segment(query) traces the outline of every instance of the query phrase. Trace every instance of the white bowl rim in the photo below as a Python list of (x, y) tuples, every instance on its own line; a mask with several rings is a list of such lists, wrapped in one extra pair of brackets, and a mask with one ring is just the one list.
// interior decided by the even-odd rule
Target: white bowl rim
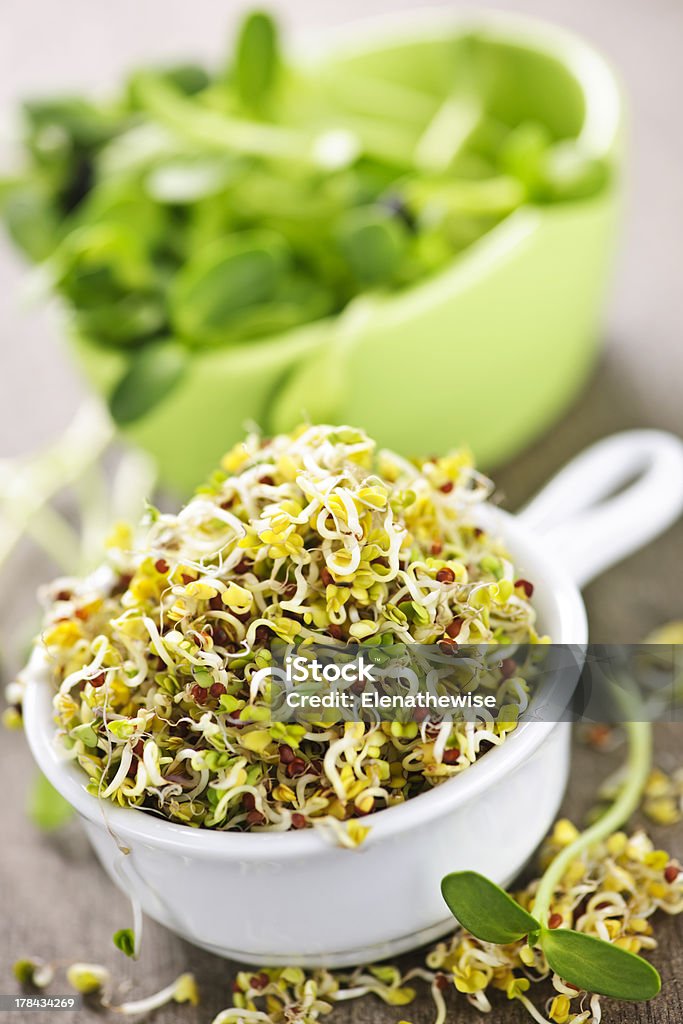
[[(200, 858), (267, 860), (328, 854), (331, 848), (329, 840), (314, 828), (278, 833), (239, 833), (195, 828), (175, 823), (136, 808), (122, 808), (87, 793), (84, 774), (80, 767), (65, 759), (55, 745), (52, 715), (52, 695), (38, 660), (25, 674), (24, 719), (27, 739), (36, 762), (51, 784), (87, 821), (112, 832), (121, 842), (140, 842)], [(358, 820), (372, 827), (361, 848), (428, 824), (434, 818), (474, 799), (532, 755), (559, 724), (552, 721), (524, 722), (504, 744), (492, 750), (459, 775), (399, 805), (386, 808)], [(519, 567), (534, 579), (537, 598), (546, 603), (544, 628), (549, 631), (555, 644), (586, 645), (588, 633), (585, 607), (577, 586), (549, 548), (516, 517), (491, 505), (478, 510), (477, 519), (504, 539)]]

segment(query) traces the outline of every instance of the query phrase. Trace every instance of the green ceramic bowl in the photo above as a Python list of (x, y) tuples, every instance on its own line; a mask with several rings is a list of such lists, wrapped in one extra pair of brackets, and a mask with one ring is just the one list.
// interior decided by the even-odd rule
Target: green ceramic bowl
[[(195, 354), (189, 374), (168, 397), (124, 431), (127, 437), (156, 456), (163, 480), (182, 494), (204, 477), (251, 423), (257, 423), (268, 433), (290, 428), (303, 419), (353, 423), (405, 454), (441, 451), (467, 442), (483, 466), (491, 466), (515, 454), (542, 432), (568, 405), (585, 380), (597, 353), (602, 303), (612, 250), (618, 200), (617, 174), (620, 151), (621, 105), (618, 87), (606, 62), (586, 43), (558, 28), (500, 14), (468, 21), (419, 15), (400, 29), (383, 22), (375, 43), (364, 30), (362, 46), (354, 43), (326, 58), (354, 75), (410, 82), (438, 92), (440, 80), (450, 74), (463, 38), (476, 38), (476, 70), (488, 112), (511, 123), (532, 118), (547, 125), (556, 138), (578, 139), (582, 151), (608, 164), (607, 183), (590, 199), (521, 208), (458, 257), (447, 270), (401, 293), (387, 298), (360, 297), (340, 316), (243, 346)], [(123, 373), (125, 356), (76, 337), (73, 344), (89, 380), (106, 395)]]

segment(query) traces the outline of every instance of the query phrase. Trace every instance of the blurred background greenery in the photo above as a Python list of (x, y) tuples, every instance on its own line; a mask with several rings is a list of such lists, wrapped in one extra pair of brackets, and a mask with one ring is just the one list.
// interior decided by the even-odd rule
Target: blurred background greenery
[(468, 443), (483, 466), (497, 465), (538, 435), (570, 402), (593, 365), (616, 218), (622, 131), (620, 94), (608, 67), (579, 39), (543, 24), (496, 15), (444, 12), (398, 18), (340, 39), (331, 31), (298, 48), (275, 13), (252, 11), (239, 22), (219, 61), (153, 56), (133, 71), (124, 69), (103, 95), (54, 91), (26, 99), (20, 107), (16, 165), (0, 181), (0, 208), (7, 231), (31, 265), (42, 292), (58, 299), (73, 355), (126, 437), (156, 458), (161, 480), (186, 495), (252, 421), (268, 434), (292, 428), (303, 418), (354, 423), (406, 454)]

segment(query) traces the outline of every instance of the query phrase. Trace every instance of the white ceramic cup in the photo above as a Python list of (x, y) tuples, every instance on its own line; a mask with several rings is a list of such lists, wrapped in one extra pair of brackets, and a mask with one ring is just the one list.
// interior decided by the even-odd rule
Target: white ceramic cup
[[(555, 818), (568, 778), (570, 726), (564, 722), (527, 722), (463, 774), (399, 806), (365, 817), (371, 833), (357, 851), (334, 847), (313, 829), (277, 834), (236, 834), (194, 829), (164, 821), (138, 810), (117, 807), (87, 794), (82, 770), (62, 758), (53, 738), (52, 689), (39, 653), (32, 661), (24, 703), (26, 731), (34, 757), (51, 783), (78, 811), (98, 857), (118, 887), (137, 896), (145, 912), (187, 940), (214, 953), (251, 963), (345, 966), (394, 955), (439, 937), (454, 926), (438, 888), (441, 876), (458, 869), (475, 868), (502, 885), (510, 882), (529, 858)], [(481, 510), (481, 524), (503, 538), (520, 572), (535, 583), (534, 599), (542, 628), (556, 643), (585, 645), (588, 638), (586, 613), (578, 587), (661, 532), (683, 512), (683, 442), (657, 431), (633, 431), (602, 441), (570, 463), (518, 517), (488, 506)]]

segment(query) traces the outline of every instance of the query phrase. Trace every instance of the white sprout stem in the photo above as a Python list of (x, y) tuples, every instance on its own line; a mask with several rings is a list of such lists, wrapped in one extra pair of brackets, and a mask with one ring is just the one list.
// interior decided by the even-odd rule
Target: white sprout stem
[[(626, 780), (612, 806), (591, 826), (582, 833), (555, 857), (542, 877), (534, 902), (532, 912), (541, 924), (545, 925), (551, 902), (556, 889), (572, 861), (586, 849), (608, 837), (626, 821), (638, 807), (651, 768), (652, 746), (651, 725), (647, 722), (627, 721), (625, 725), (629, 743)], [(632, 705), (631, 717), (639, 709)]]
[(127, 1016), (135, 1016), (144, 1014), (148, 1014), (174, 1000), (177, 987), (177, 980), (170, 985), (154, 995), (135, 1001), (133, 1001), (116, 1006), (109, 1007), (112, 1011)]
[(144, 919), (141, 902), (132, 889), (128, 894), (131, 905), (133, 920), (133, 932), (134, 944), (133, 959), (138, 960), (141, 953), (144, 923)]
[[(3, 492), (1, 505), (12, 526), (0, 538), (0, 568), (26, 531), (53, 556), (65, 541), (65, 535), (60, 519), (55, 519), (46, 508), (53, 497), (66, 486), (79, 479), (86, 469), (100, 457), (114, 436), (114, 427), (97, 404), (86, 402), (56, 443), (29, 460), (3, 460), (0, 464), (0, 480)], [(61, 564), (66, 561), (63, 551), (57, 561)]]
[(357, 999), (369, 994), (373, 990), (366, 985), (362, 985), (351, 988), (341, 989), (334, 994), (333, 998), (335, 1002), (343, 1002)]
[(434, 1020), (434, 1024), (445, 1024), (447, 1017), (447, 1008), (443, 994), (436, 980), (433, 980), (431, 987), (431, 993), (436, 1009), (436, 1015)]
[(527, 997), (520, 993), (515, 998), (517, 999), (523, 1004), (527, 1011), (537, 1024), (551, 1024), (548, 1018), (541, 1014), (533, 1004)]
[(246, 1022), (258, 1022), (258, 1024), (272, 1024), (272, 1017), (262, 1011), (234, 1008), (230, 1008), (219, 1013), (211, 1024), (246, 1024)]

